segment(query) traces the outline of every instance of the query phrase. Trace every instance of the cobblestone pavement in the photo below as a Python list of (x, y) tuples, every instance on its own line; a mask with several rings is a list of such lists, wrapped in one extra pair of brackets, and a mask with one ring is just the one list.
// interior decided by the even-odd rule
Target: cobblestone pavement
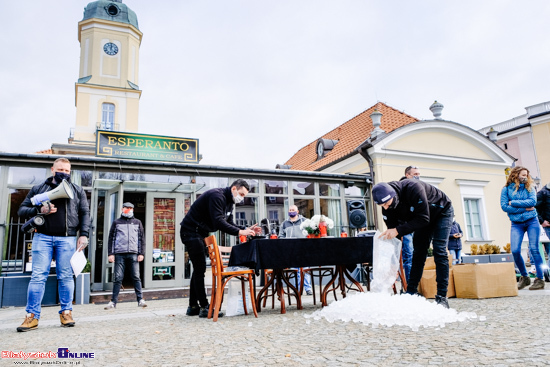
[[(104, 304), (76, 305), (73, 310), (76, 326), (72, 328), (59, 327), (58, 307), (45, 307), (38, 330), (24, 333), (15, 332), (24, 317), (24, 308), (0, 308), (0, 341), (2, 351), (23, 352), (57, 352), (58, 348), (67, 347), (71, 352), (82, 353), (94, 352), (96, 359), (52, 359), (53, 363), (73, 362), (85, 366), (371, 366), (546, 366), (550, 365), (550, 324), (549, 320), (550, 290), (536, 291), (521, 290), (519, 297), (477, 300), (449, 299), (450, 306), (458, 311), (476, 312), (480, 316), (487, 316), (485, 321), (475, 320), (450, 324), (443, 328), (423, 328), (415, 332), (406, 327), (382, 327), (374, 328), (359, 323), (329, 322), (325, 320), (306, 319), (303, 315), (311, 313), (319, 307), (312, 304), (312, 297), (304, 297), (305, 308), (299, 311), (293, 306), (288, 307), (285, 315), (280, 314), (280, 309), (263, 309), (258, 318), (251, 316), (223, 317), (216, 324), (211, 320), (185, 316), (188, 299), (180, 299), (148, 301), (149, 307), (140, 310), (135, 302), (119, 304), (116, 310), (104, 311)], [(0, 365), (11, 366), (23, 360), (1, 358)], [(35, 359), (26, 362), (43, 363), (48, 359)]]

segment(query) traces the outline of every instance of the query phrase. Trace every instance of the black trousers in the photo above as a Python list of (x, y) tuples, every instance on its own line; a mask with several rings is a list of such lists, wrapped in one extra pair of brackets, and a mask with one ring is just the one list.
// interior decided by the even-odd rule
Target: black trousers
[(200, 307), (206, 307), (209, 303), (206, 295), (204, 277), (205, 279), (206, 265), (206, 245), (203, 237), (196, 233), (186, 233), (182, 230), (180, 232), (180, 236), (183, 243), (188, 254), (193, 267), (190, 284), (190, 289), (189, 306), (195, 306), (200, 305)]
[(429, 225), (414, 232), (413, 241), (413, 252), (412, 265), (407, 286), (407, 293), (416, 293), (418, 285), (422, 277), (424, 267), (426, 260), (427, 252), (431, 242), (433, 246), (434, 261), (436, 266), (437, 295), (446, 297), (448, 285), (449, 273), (449, 266), (447, 252), (447, 246), (453, 219), (454, 211), (451, 205), (450, 207), (440, 213), (437, 218), (432, 218)]

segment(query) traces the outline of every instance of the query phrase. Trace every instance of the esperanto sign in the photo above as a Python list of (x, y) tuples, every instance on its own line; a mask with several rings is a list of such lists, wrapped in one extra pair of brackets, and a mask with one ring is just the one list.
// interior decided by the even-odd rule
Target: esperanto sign
[(198, 163), (198, 139), (192, 139), (151, 135), (118, 132), (101, 130), (97, 130), (96, 149), (96, 156), (103, 157), (148, 160), (169, 161), (187, 163)]

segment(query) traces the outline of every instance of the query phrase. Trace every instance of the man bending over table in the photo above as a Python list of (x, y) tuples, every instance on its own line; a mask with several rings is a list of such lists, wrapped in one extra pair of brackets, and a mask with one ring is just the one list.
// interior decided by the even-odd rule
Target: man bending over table
[[(241, 235), (249, 236), (261, 233), (261, 228), (255, 224), (249, 228), (237, 226), (231, 219), (234, 205), (242, 202), (249, 191), (249, 185), (244, 179), (238, 179), (232, 183), (230, 187), (211, 189), (203, 193), (193, 204), (181, 223), (180, 235), (193, 267), (190, 286), (189, 306), (186, 313), (189, 316), (197, 316), (205, 319), (208, 315), (209, 303), (206, 296), (204, 281), (206, 266), (205, 254), (207, 250), (204, 238), (208, 236), (210, 232), (220, 231), (234, 236)], [(218, 317), (223, 317), (223, 313), (219, 312)]]

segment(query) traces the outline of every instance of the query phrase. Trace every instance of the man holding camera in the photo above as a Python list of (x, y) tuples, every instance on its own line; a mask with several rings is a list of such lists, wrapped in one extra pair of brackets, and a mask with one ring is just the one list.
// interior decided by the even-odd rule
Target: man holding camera
[[(70, 262), (71, 258), (76, 250), (81, 251), (88, 245), (90, 218), (89, 208), (85, 192), (80, 186), (70, 183), (71, 164), (67, 158), (58, 158), (51, 168), (52, 176), (32, 188), (18, 210), (18, 215), (26, 219), (39, 215), (43, 216), (44, 221), (43, 225), (37, 225), (32, 244), (32, 274), (28, 289), (26, 312), (27, 316), (17, 331), (22, 332), (33, 330), (37, 328), (40, 317), (41, 305), (52, 259), (55, 255), (56, 270), (59, 296), (61, 307), (60, 316), (61, 326), (70, 327), (75, 325), (72, 315), (72, 305), (74, 289), (73, 271)], [(73, 192), (73, 198), (58, 198), (35, 206), (31, 200), (36, 195), (50, 191), (58, 187), (65, 179)]]

